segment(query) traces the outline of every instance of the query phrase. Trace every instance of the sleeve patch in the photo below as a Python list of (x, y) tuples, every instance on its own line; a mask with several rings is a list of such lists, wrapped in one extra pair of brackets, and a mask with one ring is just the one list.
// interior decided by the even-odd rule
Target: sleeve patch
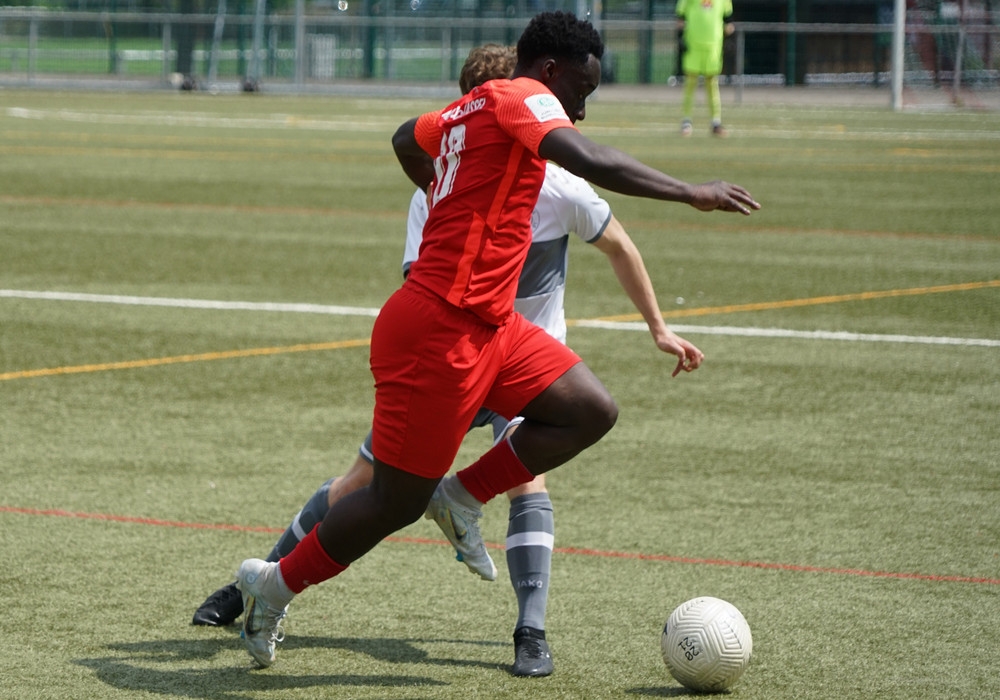
[(549, 94), (533, 94), (524, 99), (525, 104), (539, 122), (545, 122), (555, 120), (569, 120), (560, 102), (553, 96)]

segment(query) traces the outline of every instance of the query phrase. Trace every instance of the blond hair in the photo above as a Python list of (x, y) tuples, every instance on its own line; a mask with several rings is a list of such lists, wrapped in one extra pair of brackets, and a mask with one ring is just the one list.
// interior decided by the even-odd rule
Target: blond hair
[(489, 80), (500, 78), (509, 78), (512, 74), (517, 61), (516, 48), (497, 44), (487, 44), (472, 49), (461, 71), (459, 82), (462, 93), (466, 94), (476, 87)]

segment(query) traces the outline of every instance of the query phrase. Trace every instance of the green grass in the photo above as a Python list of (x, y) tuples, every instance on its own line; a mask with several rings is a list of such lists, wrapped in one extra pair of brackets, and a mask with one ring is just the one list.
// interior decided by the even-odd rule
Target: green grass
[[(781, 106), (726, 106), (732, 139), (677, 138), (675, 107), (594, 100), (582, 130), (689, 181), (721, 177), (745, 184), (765, 207), (749, 218), (606, 195), (642, 251), (669, 321), (707, 352), (706, 366), (693, 375), (669, 379), (672, 365), (641, 332), (572, 326), (568, 340), (606, 383), (622, 407), (619, 423), (603, 441), (549, 477), (558, 526), (548, 624), (557, 674), (528, 683), (508, 676), (515, 608), (500, 550), (498, 583), (481, 583), (451, 558), (433, 525), (421, 520), (332, 580), (297, 598), (276, 666), (254, 671), (234, 631), (190, 627), (194, 608), (249, 556), (261, 556), (315, 486), (346, 468), (369, 423), (373, 397), (365, 345), (292, 352), (294, 345), (367, 339), (370, 317), (161, 307), (0, 297), (0, 518), (3, 696), (22, 698), (628, 698), (684, 696), (659, 659), (659, 629), (674, 606), (696, 594), (723, 597), (743, 610), (754, 633), (754, 660), (732, 698), (994, 698), (1000, 695), (1000, 430), (1000, 275), (1000, 201), (994, 192), (1000, 160), (1000, 115), (984, 113), (924, 113)], [(399, 100), (2, 91), (0, 107), (0, 289), (377, 308), (397, 286), (409, 187), (392, 155), (388, 139), (398, 123), (435, 103)], [(633, 311), (600, 253), (575, 242), (567, 305), (571, 319), (628, 318)], [(722, 327), (868, 334), (850, 339), (716, 335)], [(486, 506), (485, 537), (503, 543), (507, 505), (499, 499)], [(874, 335), (993, 340), (987, 346), (878, 341)], [(457, 462), (464, 466), (489, 444), (483, 431), (469, 436)]]

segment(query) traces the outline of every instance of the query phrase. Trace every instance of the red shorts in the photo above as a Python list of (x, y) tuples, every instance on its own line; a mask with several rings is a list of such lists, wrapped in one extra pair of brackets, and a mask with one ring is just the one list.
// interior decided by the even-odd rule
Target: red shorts
[(384, 304), (373, 329), (370, 362), (375, 381), (375, 409), (373, 425), (373, 453), (379, 461), (425, 478), (439, 478), (448, 472), (474, 416), (484, 406), (508, 418), (513, 418), (532, 400), (581, 359), (572, 350), (515, 312), (499, 327), (488, 324), (473, 314), (457, 308), (414, 283), (407, 283)]

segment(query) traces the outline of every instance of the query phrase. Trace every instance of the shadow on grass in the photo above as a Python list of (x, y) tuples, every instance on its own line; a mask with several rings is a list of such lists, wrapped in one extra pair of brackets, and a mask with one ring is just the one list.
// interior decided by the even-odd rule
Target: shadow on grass
[(495, 641), (447, 639), (341, 638), (292, 636), (288, 638), (279, 646), (279, 650), (308, 649), (318, 648), (339, 649), (368, 655), (376, 660), (389, 663), (416, 663), (456, 667), (495, 669), (504, 668), (502, 665), (478, 660), (433, 657), (425, 650), (420, 648), (415, 644), (447, 644), (465, 646), (508, 647), (507, 643)]
[[(112, 644), (107, 646), (111, 656), (79, 659), (74, 662), (92, 670), (100, 681), (118, 690), (196, 698), (224, 698), (228, 700), (248, 700), (262, 691), (319, 687), (439, 687), (449, 683), (429, 676), (379, 673), (365, 674), (324, 674), (292, 675), (281, 672), (280, 666), (273, 672), (259, 672), (247, 656), (245, 667), (224, 667), (176, 668), (177, 664), (196, 662), (201, 665), (222, 653), (242, 649), (242, 642), (236, 637), (199, 640), (182, 639)], [(503, 665), (477, 660), (449, 657), (434, 657), (416, 644), (451, 644), (465, 646), (500, 646), (501, 642), (448, 639), (333, 638), (295, 636), (288, 639), (279, 646), (279, 655), (295, 651), (305, 653), (312, 649), (337, 649), (363, 654), (383, 663), (420, 664), (464, 668), (505, 669)]]
[(626, 694), (643, 697), (686, 697), (697, 696), (695, 697), (710, 696), (718, 697), (728, 695), (730, 691), (726, 691), (710, 693), (705, 693), (678, 686), (664, 686), (656, 687), (632, 688), (626, 691)]

